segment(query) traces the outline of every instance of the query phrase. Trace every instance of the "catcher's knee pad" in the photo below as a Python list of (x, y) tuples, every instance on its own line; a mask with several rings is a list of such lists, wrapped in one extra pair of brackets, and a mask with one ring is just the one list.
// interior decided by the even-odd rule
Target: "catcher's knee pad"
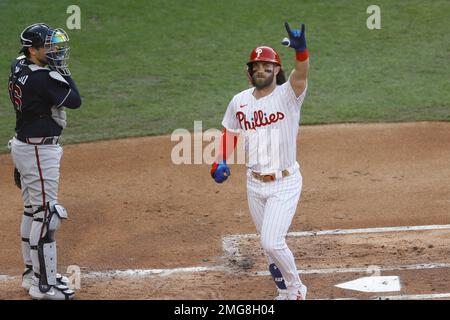
[[(61, 221), (67, 219), (68, 215), (66, 209), (55, 201), (47, 202), (47, 207), (37, 214), (35, 212), (35, 221), (42, 222), (42, 227), (39, 241), (37, 245), (37, 250), (39, 265), (39, 289), (43, 292), (50, 290), (51, 286), (57, 285), (57, 260), (56, 247), (55, 232), (61, 226)], [(39, 216), (43, 216), (42, 221), (39, 221)]]
[(54, 233), (60, 227), (62, 220), (68, 219), (68, 215), (66, 209), (55, 200), (48, 203), (48, 217), (46, 223), (47, 230), (49, 235), (50, 235), (51, 239), (53, 239)]

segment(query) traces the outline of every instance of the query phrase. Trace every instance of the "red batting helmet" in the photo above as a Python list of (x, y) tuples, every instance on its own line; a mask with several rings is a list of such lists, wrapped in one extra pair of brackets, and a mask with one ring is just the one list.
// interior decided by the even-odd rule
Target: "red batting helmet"
[(251, 63), (261, 61), (274, 63), (281, 66), (281, 61), (279, 56), (277, 52), (273, 48), (266, 46), (261, 46), (254, 49), (253, 50), (250, 55), (249, 62), (248, 60), (247, 65), (250, 65)]

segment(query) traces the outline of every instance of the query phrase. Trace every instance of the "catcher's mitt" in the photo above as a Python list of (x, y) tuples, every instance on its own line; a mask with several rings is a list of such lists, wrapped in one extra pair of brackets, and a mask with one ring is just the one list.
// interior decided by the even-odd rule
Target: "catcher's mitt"
[(14, 182), (16, 186), (20, 189), (21, 189), (21, 178), (20, 173), (16, 167), (14, 170)]

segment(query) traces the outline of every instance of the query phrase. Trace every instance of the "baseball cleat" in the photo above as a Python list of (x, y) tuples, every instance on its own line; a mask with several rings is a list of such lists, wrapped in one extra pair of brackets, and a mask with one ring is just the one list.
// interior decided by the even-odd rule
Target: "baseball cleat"
[(36, 300), (73, 300), (75, 296), (75, 292), (64, 285), (59, 284), (55, 286), (50, 286), (49, 290), (43, 293), (39, 288), (39, 280), (35, 277), (29, 290), (29, 293), (32, 298)]
[(306, 300), (307, 288), (306, 286), (302, 284), (301, 287), (294, 292), (288, 294), (288, 300)]
[(27, 290), (27, 292), (30, 288), (32, 284), (33, 280), (33, 272), (32, 268), (28, 268), (28, 266), (23, 273), (22, 276), (22, 282), (21, 287)]
[[(22, 276), (22, 288), (23, 288), (27, 291), (29, 291), (32, 285), (33, 281), (33, 270), (31, 269), (26, 268)], [(68, 286), (69, 284), (69, 279), (61, 274), (57, 273), (56, 276), (56, 280), (58, 285)]]
[(277, 289), (278, 291), (278, 296), (273, 299), (275, 300), (288, 300), (288, 293), (287, 289)]
[(65, 276), (62, 275), (58, 273), (56, 275), (56, 280), (58, 285), (69, 286), (69, 279)]

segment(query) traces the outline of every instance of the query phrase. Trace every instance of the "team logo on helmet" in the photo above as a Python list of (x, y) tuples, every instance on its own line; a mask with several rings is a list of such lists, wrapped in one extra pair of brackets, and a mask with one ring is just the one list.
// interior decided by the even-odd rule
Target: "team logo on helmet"
[(266, 46), (261, 46), (256, 48), (251, 52), (249, 60), (247, 63), (248, 65), (254, 62), (260, 61), (265, 62), (269, 62), (281, 65), (281, 60), (277, 52), (273, 48)]

